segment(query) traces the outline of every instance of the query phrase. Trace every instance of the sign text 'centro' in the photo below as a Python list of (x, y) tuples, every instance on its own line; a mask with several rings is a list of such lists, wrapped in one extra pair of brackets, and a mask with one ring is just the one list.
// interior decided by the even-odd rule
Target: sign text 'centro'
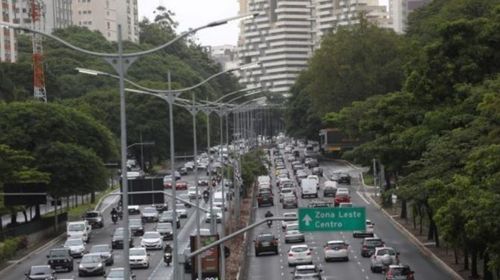
[(364, 231), (366, 228), (366, 213), (364, 207), (353, 207), (351, 208), (299, 208), (299, 230), (304, 232), (317, 231)]

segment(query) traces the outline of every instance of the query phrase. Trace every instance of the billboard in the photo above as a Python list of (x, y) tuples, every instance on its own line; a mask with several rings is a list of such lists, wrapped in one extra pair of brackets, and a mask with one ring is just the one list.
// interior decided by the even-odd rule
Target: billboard
[(163, 192), (164, 191), (163, 182), (163, 178), (159, 177), (145, 177), (147, 178), (133, 179), (128, 179), (128, 192), (153, 191), (162, 191), (157, 193), (137, 194), (129, 194), (128, 200), (130, 205), (141, 205), (164, 204), (165, 200)]
[(3, 187), (3, 192), (11, 194), (19, 194), (17, 195), (4, 195), (4, 206), (12, 206), (25, 205), (30, 206), (34, 205), (47, 204), (47, 195), (38, 194), (28, 195), (23, 195), (26, 193), (46, 193), (48, 188), (46, 183), (5, 183)]
[[(219, 251), (220, 246), (215, 246), (200, 254), (201, 260), (202, 280), (214, 279), (220, 279), (220, 268), (219, 261), (220, 249)], [(220, 236), (216, 235), (200, 235), (200, 242), (202, 248), (218, 240)], [(192, 280), (198, 280), (197, 277), (198, 272), (197, 267), (196, 257), (193, 257), (192, 261), (191, 259), (192, 267), (191, 276)], [(197, 250), (197, 235), (190, 235), (190, 243), (191, 253)]]

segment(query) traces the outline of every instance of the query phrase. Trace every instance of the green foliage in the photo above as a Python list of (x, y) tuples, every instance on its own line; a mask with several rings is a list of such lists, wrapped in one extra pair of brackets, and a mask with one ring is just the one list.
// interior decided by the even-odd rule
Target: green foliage
[(2, 242), (0, 242), (0, 263), (3, 263), (7, 261), (15, 255), (17, 251), (25, 248), (28, 246), (27, 241), (27, 237), (25, 236), (18, 236), (20, 237), (11, 238), (7, 239)]
[[(315, 114), (322, 118), (324, 125), (338, 127), (352, 137), (363, 139), (364, 143), (343, 156), (369, 167), (374, 157), (384, 163), (387, 186), (382, 195), (386, 202), (395, 191), (401, 199), (403, 209), (409, 202), (429, 223), (428, 239), (435, 240), (438, 247), (441, 240), (459, 249), (468, 250), (472, 259), (471, 277), (478, 277), (477, 260), (483, 258), (492, 271), (500, 267), (499, 243), (500, 229), (500, 187), (500, 52), (500, 4), (493, 0), (436, 0), (410, 15), (407, 36), (388, 35), (372, 27), (359, 26), (350, 30), (340, 30), (324, 40), (321, 49), (316, 52), (307, 70), (296, 81), (288, 110), (289, 130), (305, 135), (313, 122), (307, 123), (303, 114)], [(398, 83), (388, 84), (382, 75), (373, 73), (375, 68), (392, 76)], [(403, 69), (399, 76), (383, 67), (392, 60), (386, 56), (394, 56), (394, 63), (388, 68), (395, 71)], [(379, 48), (368, 47), (367, 42), (386, 42)], [(362, 33), (365, 40), (357, 39)]]
[(266, 175), (267, 173), (266, 167), (263, 165), (262, 160), (263, 150), (256, 150), (251, 152), (244, 155), (241, 160), (241, 167), (242, 169), (241, 174), (244, 188), (248, 190), (252, 187), (255, 181), (259, 175)]

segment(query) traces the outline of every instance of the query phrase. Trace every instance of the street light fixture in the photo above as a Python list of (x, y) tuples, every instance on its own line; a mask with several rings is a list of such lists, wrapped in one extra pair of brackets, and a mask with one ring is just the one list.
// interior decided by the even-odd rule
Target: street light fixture
[[(127, 145), (126, 136), (126, 115), (124, 81), (124, 77), (129, 67), (140, 57), (163, 49), (179, 40), (204, 29), (221, 25), (233, 20), (251, 18), (257, 17), (258, 13), (251, 13), (212, 22), (208, 24), (189, 30), (180, 34), (173, 39), (159, 46), (143, 51), (127, 53), (123, 52), (122, 28), (120, 24), (117, 27), (117, 35), (118, 48), (117, 53), (107, 53), (92, 51), (78, 47), (52, 34), (15, 24), (0, 22), (0, 25), (6, 27), (27, 32), (39, 34), (52, 39), (76, 51), (93, 56), (103, 58), (106, 62), (110, 64), (117, 73), (119, 78), (120, 100), (120, 126), (121, 132), (120, 136), (121, 156), (122, 183), (123, 195), (122, 201), (124, 210), (124, 228), (128, 228), (128, 190), (127, 179), (123, 172), (126, 170)], [(129, 244), (124, 241), (124, 278), (129, 279)], [(179, 279), (177, 272), (179, 268), (175, 264), (173, 274), (175, 280)], [(128, 240), (128, 230), (124, 230), (124, 240)], [(176, 260), (176, 256), (174, 256), (174, 264)]]

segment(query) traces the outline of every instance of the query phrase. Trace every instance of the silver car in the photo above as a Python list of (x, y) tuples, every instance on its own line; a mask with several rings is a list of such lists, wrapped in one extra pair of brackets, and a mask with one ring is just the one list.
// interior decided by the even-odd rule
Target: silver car
[(286, 231), (285, 234), (285, 243), (292, 243), (292, 242), (296, 243), (305, 242), (305, 235), (299, 231), (299, 227), (298, 223), (294, 223), (296, 224), (291, 224), (287, 225)]
[(383, 272), (384, 268), (389, 267), (389, 265), (398, 264), (399, 264), (399, 256), (398, 258), (399, 253), (395, 251), (392, 247), (379, 247), (375, 249), (375, 253), (371, 256), (371, 263), (370, 267), (372, 272)]
[(89, 253), (93, 253), (100, 254), (101, 257), (105, 263), (105, 264), (109, 266), (114, 264), (114, 258), (113, 251), (110, 245), (106, 244), (101, 244), (99, 245), (93, 245), (90, 250)]
[(65, 243), (64, 242), (64, 247), (69, 249), (72, 257), (77, 258), (81, 257), (86, 253), (86, 249), (85, 242), (80, 238), (70, 238), (72, 239), (67, 239)]

